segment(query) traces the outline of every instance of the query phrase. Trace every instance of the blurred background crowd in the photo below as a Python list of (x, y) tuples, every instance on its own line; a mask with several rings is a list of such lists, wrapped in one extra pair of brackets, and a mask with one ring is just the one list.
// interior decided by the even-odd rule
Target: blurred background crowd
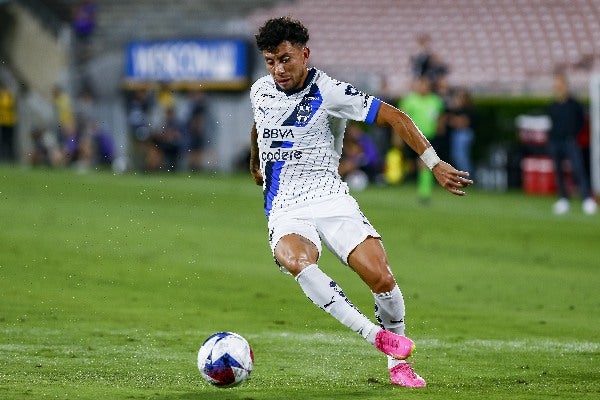
[[(265, 71), (252, 39), (257, 27), (268, 17), (287, 15), (303, 20), (310, 32), (311, 62), (321, 69), (409, 113), (443, 158), (470, 173), (483, 189), (504, 190), (515, 187), (530, 193), (571, 193), (585, 178), (593, 187), (593, 141), (590, 134), (590, 85), (600, 68), (600, 3), (592, 0), (537, 1), (523, 0), (378, 0), (371, 2), (344, 0), (325, 2), (314, 0), (239, 0), (227, 2), (198, 1), (38, 0), (0, 0), (0, 163), (69, 168), (82, 172), (104, 167), (119, 172), (233, 171), (247, 168), (249, 130), (252, 120), (248, 97), (249, 85)], [(427, 200), (431, 187), (414, 154), (387, 130), (351, 122), (347, 127), (340, 173), (355, 190), (371, 184), (392, 185), (415, 179), (420, 199)], [(549, 107), (557, 95), (556, 79), (563, 79), (570, 97), (580, 103), (583, 112), (573, 133), (582, 162), (580, 172), (569, 155), (555, 163), (557, 155), (548, 149), (551, 126)], [(243, 47), (237, 52), (239, 75), (231, 74), (225, 52), (214, 52), (210, 40), (228, 41), (231, 37), (241, 41)], [(198, 67), (198, 76), (165, 75), (165, 70), (189, 69), (196, 60), (183, 51), (196, 45), (213, 65)], [(556, 181), (556, 167), (567, 181)], [(201, 72), (214, 67), (215, 76)], [(164, 59), (155, 61), (149, 49)], [(155, 74), (141, 75), (145, 67)]]

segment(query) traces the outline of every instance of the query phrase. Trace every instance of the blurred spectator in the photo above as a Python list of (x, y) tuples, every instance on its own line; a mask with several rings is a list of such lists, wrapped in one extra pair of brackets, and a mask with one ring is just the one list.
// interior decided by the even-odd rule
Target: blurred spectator
[(110, 166), (114, 160), (115, 152), (113, 136), (97, 121), (92, 119), (82, 120), (79, 144), (78, 165), (83, 170), (93, 165), (106, 166)]
[(548, 136), (548, 150), (553, 159), (557, 185), (559, 192), (559, 199), (553, 206), (554, 213), (561, 214), (568, 212), (570, 207), (569, 194), (566, 187), (563, 169), (563, 159), (569, 160), (582, 200), (582, 209), (587, 214), (595, 214), (597, 210), (597, 204), (593, 197), (583, 163), (581, 151), (577, 142), (577, 137), (584, 125), (584, 111), (582, 105), (570, 94), (567, 76), (561, 72), (556, 72), (554, 76), (553, 88), (555, 100), (548, 106), (547, 111), (552, 123)]
[(362, 149), (359, 143), (355, 141), (344, 139), (343, 153), (341, 157), (338, 171), (351, 190), (355, 190), (360, 191), (365, 189), (369, 183), (369, 179), (366, 173), (359, 168), (360, 160), (362, 156)]
[(33, 147), (28, 156), (28, 161), (34, 166), (49, 166), (53, 167), (61, 165), (62, 161), (62, 156), (58, 141), (55, 132), (51, 130), (45, 130), (37, 128), (34, 128), (31, 133), (32, 143), (33, 141)]
[[(415, 90), (411, 92), (399, 102), (398, 107), (409, 115), (426, 138), (433, 142), (438, 132), (438, 126), (444, 107), (442, 99), (436, 94), (431, 91), (431, 82), (426, 76), (422, 76), (415, 81)], [(417, 154), (406, 146), (407, 151), (405, 154), (406, 158), (411, 161), (413, 168), (417, 168), (417, 192), (419, 199), (423, 204), (427, 204), (431, 197), (434, 178), (431, 172), (418, 158)]]
[(187, 162), (190, 170), (196, 172), (202, 170), (205, 160), (205, 152), (208, 144), (207, 129), (207, 104), (205, 92), (198, 89), (189, 91), (187, 96), (186, 119), (186, 138), (187, 142), (186, 147), (188, 157)]
[(144, 88), (141, 88), (128, 92), (127, 111), (127, 121), (129, 132), (129, 139), (130, 156), (132, 159), (132, 165), (135, 170), (143, 169), (145, 165), (147, 142), (151, 134), (151, 115), (154, 105), (154, 101), (150, 91)]
[(475, 115), (469, 91), (463, 88), (455, 90), (446, 112), (447, 124), (450, 129), (449, 133), (450, 141), (450, 151), (451, 159), (455, 167), (459, 170), (465, 171), (472, 175), (473, 171), (471, 157), (471, 150), (474, 139), (474, 132), (473, 128)]
[(90, 90), (84, 89), (79, 95), (76, 101), (75, 106), (76, 118), (81, 121), (85, 121), (96, 118), (96, 106), (97, 108), (96, 100)]
[(205, 92), (198, 89), (190, 91), (188, 98), (189, 98), (189, 113), (190, 117), (197, 113), (206, 114), (207, 110), (207, 101)]
[(188, 161), (190, 170), (196, 172), (201, 171), (203, 164), (203, 154), (207, 144), (206, 131), (206, 117), (205, 112), (201, 109), (196, 109), (193, 113), (188, 123), (187, 135), (188, 137), (188, 155), (189, 159)]
[(451, 88), (447, 74), (438, 78), (434, 92), (440, 97), (443, 103), (443, 107), (444, 111), (440, 117), (437, 134), (435, 138), (435, 145), (436, 151), (442, 160), (451, 160), (450, 149), (450, 136), (451, 128), (448, 123), (448, 111), (450, 108), (450, 104), (455, 90), (452, 86)]
[(585, 117), (584, 126), (579, 133), (577, 138), (577, 142), (582, 152), (583, 158), (584, 167), (587, 177), (590, 177), (591, 173), (591, 119), (589, 113), (586, 113)]
[(53, 91), (55, 117), (57, 125), (57, 129), (62, 155), (63, 162), (69, 164), (77, 159), (79, 145), (76, 128), (76, 124), (70, 97), (60, 86), (56, 85)]
[(84, 90), (77, 99), (76, 107), (77, 111), (78, 160), (78, 166), (82, 169), (86, 169), (92, 166), (109, 166), (114, 160), (115, 154), (114, 141), (111, 133), (106, 130), (99, 121), (97, 113), (97, 106), (95, 98), (90, 91)]
[(386, 152), (384, 164), (384, 177), (387, 184), (398, 184), (402, 182), (407, 172), (406, 164), (404, 155), (404, 151), (405, 144), (398, 135), (391, 135), (390, 147)]
[(72, 13), (72, 23), (77, 41), (76, 45), (78, 61), (83, 61), (89, 58), (91, 50), (91, 39), (96, 27), (96, 5), (94, 1), (88, 0), (81, 1), (77, 1), (73, 6)]
[(94, 1), (88, 0), (83, 0), (75, 3), (73, 7), (73, 27), (77, 37), (86, 40), (93, 34), (96, 26), (96, 5)]
[(67, 136), (71, 135), (71, 133), (75, 131), (75, 123), (74, 114), (70, 97), (59, 85), (56, 85), (53, 90), (53, 102), (58, 131), (60, 135)]
[(47, 130), (36, 128), (32, 129), (31, 136), (33, 146), (28, 155), (28, 161), (35, 166), (43, 165), (48, 166), (72, 166), (82, 173), (94, 166), (111, 165), (114, 160), (115, 152), (114, 140), (111, 134), (100, 124), (96, 115), (96, 107), (95, 100), (90, 92), (84, 91), (75, 102), (76, 112), (74, 112), (69, 95), (58, 86), (53, 90), (56, 128)]
[[(384, 155), (390, 150), (391, 142), (393, 138), (391, 127), (385, 126), (372, 125), (369, 129), (370, 136), (376, 145), (380, 155), (384, 158)], [(382, 101), (391, 105), (396, 105), (398, 98), (391, 91), (386, 76), (380, 76), (379, 84), (379, 88), (375, 96)]]
[(175, 107), (175, 96), (172, 88), (165, 82), (161, 82), (158, 86), (158, 89), (156, 94), (158, 106), (164, 110)]
[(448, 68), (439, 55), (432, 50), (431, 36), (425, 33), (420, 35), (416, 38), (418, 49), (417, 53), (411, 57), (412, 73), (414, 81), (422, 77), (427, 77), (432, 83), (434, 88), (439, 77), (447, 75), (448, 71)]
[(172, 106), (164, 110), (164, 118), (159, 129), (152, 133), (147, 145), (146, 166), (146, 171), (155, 171), (163, 169), (171, 172), (177, 170), (179, 166), (182, 146), (184, 138), (181, 126), (177, 120), (175, 110)]
[[(370, 131), (378, 147), (379, 152), (382, 156), (382, 177), (384, 182), (390, 184), (397, 184), (401, 182), (404, 176), (404, 159), (402, 154), (404, 143), (398, 136), (392, 133), (392, 129), (388, 126), (385, 127), (373, 125)], [(397, 104), (398, 100), (396, 96), (390, 92), (387, 80), (385, 76), (380, 76), (380, 82), (379, 89), (376, 97), (386, 103), (393, 105)]]
[(17, 120), (17, 114), (15, 98), (13, 94), (4, 83), (0, 81), (0, 162), (7, 161), (12, 162), (16, 160), (15, 141), (15, 136)]
[(374, 142), (369, 135), (365, 133), (359, 124), (352, 122), (348, 124), (344, 138), (343, 152), (341, 157), (339, 170), (340, 174), (347, 182), (352, 179), (356, 179), (356, 174), (359, 170), (361, 175), (365, 175), (368, 182), (373, 183), (378, 181), (383, 171), (383, 166), (380, 154)]
[(129, 98), (127, 108), (127, 120), (131, 136), (137, 141), (146, 141), (150, 136), (150, 122), (151, 114), (154, 103), (151, 93), (148, 89), (142, 88), (133, 91), (129, 93)]

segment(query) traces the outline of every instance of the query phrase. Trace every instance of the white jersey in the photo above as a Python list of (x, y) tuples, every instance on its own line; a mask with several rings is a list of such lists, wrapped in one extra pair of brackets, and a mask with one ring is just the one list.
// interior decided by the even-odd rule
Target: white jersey
[(272, 212), (290, 207), (303, 202), (336, 194), (348, 194), (348, 188), (339, 175), (338, 170), (346, 121), (348, 119), (373, 123), (381, 102), (380, 100), (359, 91), (349, 84), (333, 79), (322, 71), (311, 67), (303, 88), (293, 91), (282, 91), (275, 83), (272, 76), (268, 75), (257, 80), (251, 87), (250, 95), (258, 137), (258, 146), (260, 161), (260, 169), (265, 182), (263, 186), (265, 213), (268, 218)]

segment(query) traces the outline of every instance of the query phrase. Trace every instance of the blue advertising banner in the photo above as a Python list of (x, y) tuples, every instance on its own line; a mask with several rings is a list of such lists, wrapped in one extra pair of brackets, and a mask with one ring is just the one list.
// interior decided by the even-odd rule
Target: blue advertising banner
[(131, 85), (158, 82), (174, 85), (200, 85), (207, 89), (242, 89), (248, 86), (249, 76), (248, 46), (246, 41), (239, 39), (198, 39), (196, 40), (140, 41), (130, 42), (127, 47), (125, 79), (127, 84)]

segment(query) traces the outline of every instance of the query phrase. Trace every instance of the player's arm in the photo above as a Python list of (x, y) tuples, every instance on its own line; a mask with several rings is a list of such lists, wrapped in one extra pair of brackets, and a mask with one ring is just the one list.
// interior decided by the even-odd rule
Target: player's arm
[(263, 185), (263, 179), (262, 175), (260, 171), (260, 164), (258, 146), (258, 135), (255, 122), (251, 129), (251, 136), (250, 159), (250, 171), (253, 178), (257, 185)]
[(447, 163), (439, 159), (427, 138), (421, 132), (408, 115), (394, 107), (382, 102), (377, 114), (375, 121), (377, 125), (390, 127), (395, 135), (397, 135), (419, 155), (421, 159), (432, 171), (440, 185), (450, 192), (456, 195), (463, 195), (466, 193), (462, 189), (473, 183), (468, 177), (468, 172), (463, 171), (459, 171)]

